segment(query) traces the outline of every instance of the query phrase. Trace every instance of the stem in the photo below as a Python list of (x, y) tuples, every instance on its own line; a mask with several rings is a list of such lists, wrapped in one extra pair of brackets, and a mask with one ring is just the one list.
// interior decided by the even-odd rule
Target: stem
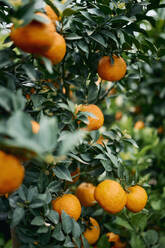
[(19, 248), (20, 246), (20, 245), (17, 238), (16, 234), (16, 230), (13, 228), (11, 228), (11, 232), (12, 244), (12, 248)]

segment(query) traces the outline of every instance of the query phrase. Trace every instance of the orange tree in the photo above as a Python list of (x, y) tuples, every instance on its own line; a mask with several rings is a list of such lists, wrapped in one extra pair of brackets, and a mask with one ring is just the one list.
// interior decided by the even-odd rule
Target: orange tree
[[(108, 112), (111, 102), (111, 93), (114, 85), (121, 89), (126, 88), (126, 79), (132, 78), (129, 72), (129, 66), (126, 74), (127, 64), (136, 63), (140, 60), (146, 60), (149, 55), (156, 52), (140, 25), (143, 20), (153, 21), (147, 14), (149, 10), (164, 7), (159, 1), (110, 1), (104, 0), (38, 1), (5, 1), (1, 1), (0, 16), (2, 22), (2, 43), (0, 53), (0, 123), (0, 145), (1, 149), (0, 166), (2, 173), (0, 177), (1, 210), (8, 215), (8, 220), (10, 224), (14, 248), (39, 247), (88, 247), (94, 245), (98, 247), (158, 247), (158, 236), (156, 231), (148, 230), (147, 223), (150, 213), (145, 207), (148, 197), (143, 185), (149, 186), (145, 180), (141, 180), (130, 173), (120, 154), (128, 147), (133, 146), (137, 147), (136, 142), (118, 128), (108, 129), (110, 121)], [(90, 184), (91, 191), (84, 189), (79, 197), (78, 186), (82, 182)], [(136, 33), (141, 33), (142, 40), (137, 38)], [(110, 88), (106, 80), (112, 80)], [(85, 202), (91, 198), (90, 206)], [(152, 55), (148, 61), (152, 62)]]

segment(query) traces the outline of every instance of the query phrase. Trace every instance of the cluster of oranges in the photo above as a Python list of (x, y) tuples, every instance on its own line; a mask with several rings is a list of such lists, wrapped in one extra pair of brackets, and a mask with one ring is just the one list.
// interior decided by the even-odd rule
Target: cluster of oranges
[(11, 39), (17, 47), (21, 48), (25, 52), (38, 55), (43, 56), (49, 59), (52, 63), (53, 64), (57, 64), (61, 62), (65, 55), (66, 51), (66, 43), (63, 37), (63, 36), (56, 32), (56, 21), (60, 19), (58, 17), (56, 14), (53, 10), (49, 5), (46, 5), (45, 10), (45, 14), (41, 12), (36, 13), (37, 17), (44, 19), (44, 23), (37, 20), (33, 20), (28, 24), (22, 27), (15, 28), (17, 27), (12, 26), (10, 35)]
[[(52, 201), (52, 208), (56, 211), (61, 215), (62, 211), (65, 211), (69, 216), (73, 218), (77, 221), (81, 214), (81, 206), (87, 207), (91, 207), (97, 203), (106, 211), (111, 214), (115, 214), (119, 212), (126, 206), (127, 209), (135, 213), (140, 212), (145, 206), (147, 202), (148, 197), (146, 191), (141, 186), (137, 185), (130, 187), (125, 191), (119, 183), (113, 180), (107, 179), (95, 186), (93, 184), (84, 182), (79, 185), (76, 190), (76, 195), (70, 194), (64, 194), (63, 196), (59, 197)], [(85, 230), (84, 235), (88, 242), (88, 243), (92, 245), (96, 243), (99, 238), (100, 234), (100, 227), (98, 223), (94, 218), (90, 217), (90, 222), (91, 226)], [(111, 233), (107, 234), (109, 242), (114, 242), (116, 247), (125, 247), (125, 243), (121, 242), (118, 235)]]

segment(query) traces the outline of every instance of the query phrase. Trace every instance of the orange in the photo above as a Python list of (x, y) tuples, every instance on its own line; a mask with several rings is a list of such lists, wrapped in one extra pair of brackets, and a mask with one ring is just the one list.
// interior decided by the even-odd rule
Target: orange
[(90, 224), (89, 228), (87, 228), (83, 234), (84, 236), (87, 240), (90, 245), (95, 244), (99, 238), (100, 234), (100, 227), (98, 223), (94, 218), (90, 217), (90, 221), (91, 225)]
[(76, 191), (76, 195), (80, 201), (81, 205), (85, 206), (86, 207), (93, 206), (96, 202), (94, 196), (95, 186), (93, 184), (84, 182), (82, 183), (78, 186)]
[(141, 107), (139, 106), (135, 106), (133, 110), (133, 111), (135, 114), (139, 114), (141, 111)]
[(66, 43), (62, 35), (61, 35), (56, 32), (55, 32), (53, 37), (53, 41), (52, 45), (49, 50), (44, 53), (43, 52), (43, 56), (47, 57), (50, 61), (51, 59), (52, 64), (56, 64), (60, 63), (63, 59), (66, 53)]
[(120, 111), (118, 112), (116, 112), (115, 116), (115, 120), (119, 121), (120, 120), (122, 119), (122, 112)]
[(11, 32), (10, 35), (11, 39), (15, 44), (17, 46), (26, 52), (31, 53), (37, 54), (41, 54), (46, 51), (50, 48), (54, 41), (54, 34), (55, 28), (51, 20), (45, 14), (41, 13), (37, 13), (37, 15), (39, 15), (43, 17), (47, 20), (47, 23), (42, 23), (35, 20), (32, 21), (32, 22), (25, 26), (16, 28), (14, 26), (11, 28)]
[(99, 138), (96, 142), (96, 144), (99, 144), (103, 146), (103, 141), (106, 145), (108, 141), (108, 139), (105, 139), (101, 134)]
[(73, 218), (77, 221), (79, 218), (81, 214), (81, 205), (77, 197), (72, 194), (64, 194), (63, 196), (59, 197), (52, 201), (52, 204), (53, 210), (57, 211), (61, 216), (63, 210), (64, 211), (69, 215), (69, 216)]
[(139, 130), (144, 128), (144, 122), (142, 121), (137, 121), (134, 126), (135, 129)]
[(109, 242), (113, 242), (115, 244), (111, 247), (114, 248), (125, 248), (126, 247), (126, 243), (124, 242), (123, 244), (120, 240), (120, 239), (119, 235), (112, 232), (108, 232), (110, 233), (107, 233), (108, 240)]
[(80, 174), (80, 169), (78, 166), (75, 171), (71, 172), (71, 175), (73, 182), (70, 183), (75, 183), (79, 180)]
[(35, 94), (36, 92), (35, 88), (31, 88), (30, 92), (31, 94)]
[(25, 94), (27, 95), (25, 96), (27, 100), (30, 100), (30, 95), (29, 94)]
[(135, 213), (138, 212), (140, 212), (146, 205), (148, 197), (146, 192), (145, 189), (140, 186), (136, 185), (128, 188), (129, 193), (127, 193), (127, 200), (126, 207), (131, 211)]
[(162, 134), (164, 132), (164, 128), (161, 126), (158, 128), (157, 129), (158, 134)]
[(32, 126), (32, 132), (36, 134), (39, 132), (40, 128), (40, 126), (36, 121), (32, 120), (31, 122)]
[(111, 63), (110, 58), (109, 56), (105, 56), (100, 59), (98, 65), (98, 73), (100, 77), (104, 80), (111, 81), (118, 81), (124, 77), (126, 72), (127, 67), (125, 62), (123, 58), (115, 55), (113, 55), (113, 64)]
[(79, 111), (84, 112), (88, 112), (94, 115), (94, 117), (90, 116), (88, 116), (88, 122), (89, 122), (87, 126), (87, 129), (88, 131), (95, 130), (99, 129), (102, 125), (103, 127), (104, 120), (104, 116), (102, 112), (99, 107), (93, 104), (88, 104), (90, 105), (78, 105), (76, 110), (76, 114)]
[(107, 179), (108, 180), (105, 180), (99, 184), (98, 185), (95, 190), (95, 198), (97, 202), (98, 200), (99, 205), (106, 211), (113, 214), (120, 212), (124, 207), (126, 203), (127, 199), (127, 195), (126, 193), (120, 184), (117, 182), (116, 181)]
[(126, 246), (126, 242), (117, 241), (113, 247), (111, 248), (125, 248)]
[(116, 94), (117, 92), (118, 91), (114, 88), (112, 88), (109, 93), (108, 96), (111, 96)]
[(24, 176), (24, 167), (23, 167), (18, 159), (12, 155), (7, 154), (2, 151), (0, 151), (0, 194), (5, 194), (10, 193), (18, 189), (19, 187), (22, 183)]
[(58, 16), (57, 15), (53, 9), (47, 4), (45, 7), (45, 10), (47, 15), (54, 23), (59, 20)]

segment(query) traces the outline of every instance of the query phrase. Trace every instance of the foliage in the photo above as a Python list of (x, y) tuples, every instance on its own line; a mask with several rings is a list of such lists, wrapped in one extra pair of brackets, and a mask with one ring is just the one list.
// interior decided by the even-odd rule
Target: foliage
[[(163, 225), (164, 216), (163, 209), (165, 198), (162, 173), (164, 162), (163, 154), (165, 143), (152, 127), (137, 132), (133, 128), (133, 124), (139, 117), (131, 113), (123, 118), (117, 127), (114, 123), (114, 112), (120, 110), (127, 113), (130, 107), (138, 102), (142, 109), (140, 118), (151, 112), (155, 117), (152, 123), (156, 127), (163, 121), (164, 113), (164, 89), (162, 85), (164, 76), (157, 78), (160, 72), (162, 76), (164, 43), (161, 34), (163, 25), (162, 21), (146, 14), (151, 10), (164, 8), (164, 4), (160, 1), (137, 1), (125, 0), (121, 1), (93, 0), (69, 0), (63, 3), (56, 0), (52, 1), (46, 0), (7, 1), (2, 0), (0, 10), (1, 30), (9, 34), (11, 23), (21, 26), (30, 22), (35, 17), (35, 12), (44, 10), (44, 4), (48, 3), (61, 18), (57, 25), (57, 31), (63, 35), (67, 44), (67, 53), (63, 61), (58, 65), (52, 66), (49, 60), (45, 59), (43, 64), (40, 57), (30, 55), (15, 47), (7, 34), (2, 42), (0, 54), (0, 146), (2, 150), (13, 154), (22, 160), (26, 170), (24, 182), (21, 187), (7, 198), (0, 197), (0, 209), (8, 214), (11, 225), (15, 229), (22, 248), (45, 247), (76, 247), (81, 247), (80, 236), (84, 248), (90, 247), (83, 235), (86, 225), (84, 220), (88, 220), (90, 216), (96, 218), (101, 228), (101, 236), (96, 247), (108, 247), (106, 236), (106, 232), (114, 232), (119, 234), (122, 240), (127, 242), (128, 247), (137, 248), (150, 247), (154, 248), (163, 247)], [(105, 212), (97, 205), (87, 208), (83, 207), (81, 217), (77, 222), (71, 218), (64, 212), (60, 218), (57, 212), (52, 210), (51, 201), (59, 195), (70, 192), (74, 193), (79, 183), (85, 181), (90, 182), (96, 185), (107, 177), (119, 181), (126, 190), (129, 185), (139, 184), (146, 188), (150, 196), (147, 208), (138, 214), (131, 213), (125, 209), (117, 215), (111, 215)], [(110, 55), (113, 63), (112, 54), (122, 55), (128, 65), (128, 71), (126, 77), (119, 82), (113, 84), (101, 81), (99, 85), (95, 84), (98, 79), (97, 70), (98, 60), (104, 55)], [(88, 104), (97, 104), (103, 111), (105, 118), (104, 126), (98, 131), (85, 132), (80, 128), (86, 125), (89, 113), (74, 113), (78, 104)], [(73, 185), (71, 173), (79, 166), (81, 173), (78, 181)], [(32, 133), (31, 120), (36, 120), (40, 125), (40, 131), (36, 134)], [(121, 91), (125, 102), (122, 107), (117, 105), (122, 96), (116, 97)], [(149, 32), (142, 28), (145, 20), (152, 28)], [(103, 145), (96, 143), (101, 134), (106, 141)], [(118, 93), (113, 95), (109, 92), (114, 86)], [(160, 37), (156, 34), (157, 27), (160, 27)], [(155, 89), (159, 91), (159, 100), (157, 99)], [(158, 82), (155, 86), (155, 76)]]

